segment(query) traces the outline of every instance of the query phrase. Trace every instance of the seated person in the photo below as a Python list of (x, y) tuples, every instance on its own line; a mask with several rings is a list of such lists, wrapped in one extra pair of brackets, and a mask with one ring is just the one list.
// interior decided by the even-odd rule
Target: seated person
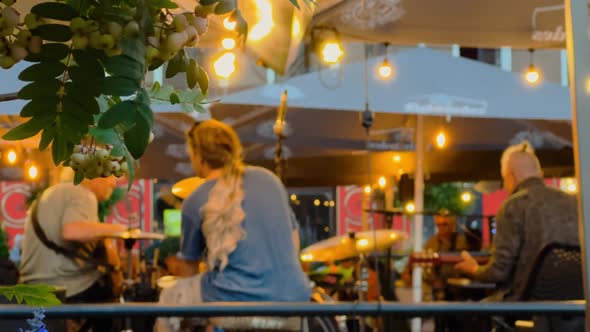
[[(218, 121), (208, 120), (192, 127), (187, 134), (188, 148), (194, 168), (198, 176), (207, 180), (184, 201), (182, 208), (182, 236), (179, 256), (184, 262), (182, 277), (173, 287), (162, 290), (159, 303), (185, 305), (203, 302), (226, 301), (282, 301), (305, 302), (310, 300), (311, 293), (310, 282), (303, 272), (298, 258), (299, 244), (297, 225), (290, 207), (287, 192), (278, 178), (271, 172), (262, 168), (245, 166), (242, 161), (242, 148), (238, 136), (232, 128)], [(158, 319), (156, 331), (177, 331), (182, 321), (174, 318)], [(206, 273), (198, 274), (198, 262), (201, 258), (207, 262)]]
[[(456, 232), (456, 217), (450, 214), (447, 209), (441, 209), (438, 214), (433, 217), (437, 228), (437, 233), (427, 240), (424, 246), (424, 252), (454, 252), (466, 250), (468, 249), (467, 241), (464, 235)], [(452, 265), (435, 265), (434, 267), (425, 269), (423, 273), (424, 287), (423, 288), (425, 301), (434, 300), (448, 300), (447, 295), (445, 292), (446, 282), (448, 278), (456, 277), (461, 274), (455, 271)], [(402, 275), (402, 279), (406, 285), (411, 285), (411, 271), (412, 267), (408, 265)]]

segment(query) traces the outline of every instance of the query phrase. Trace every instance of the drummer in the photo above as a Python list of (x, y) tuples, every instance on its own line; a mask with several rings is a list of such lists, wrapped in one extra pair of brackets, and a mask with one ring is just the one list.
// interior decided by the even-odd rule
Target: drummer
[[(435, 253), (446, 252), (459, 252), (464, 250), (468, 250), (468, 244), (464, 235), (456, 232), (456, 217), (450, 213), (448, 209), (442, 208), (434, 217), (437, 233), (428, 239), (424, 246), (424, 251)], [(448, 278), (454, 277), (461, 274), (455, 270), (452, 265), (440, 265), (424, 272), (424, 282), (427, 287), (423, 287), (425, 301), (432, 300), (438, 301), (449, 299), (446, 293), (446, 282)], [(401, 276), (406, 285), (411, 285), (411, 271), (412, 267), (408, 265)]]
[[(303, 272), (298, 260), (298, 235), (297, 224), (290, 208), (288, 195), (280, 180), (271, 172), (261, 168), (243, 165), (242, 148), (238, 136), (230, 126), (215, 120), (208, 120), (192, 127), (187, 133), (187, 143), (193, 166), (198, 176), (207, 180), (184, 201), (182, 208), (182, 237), (179, 255), (184, 263), (183, 274), (187, 278), (179, 279), (174, 286), (163, 290), (160, 297), (160, 303), (186, 305), (202, 302), (219, 301), (289, 301), (298, 302), (309, 301), (311, 293), (309, 281)], [(178, 319), (158, 319), (156, 331), (176, 331)], [(201, 259), (207, 262), (207, 273), (198, 274), (198, 263)]]

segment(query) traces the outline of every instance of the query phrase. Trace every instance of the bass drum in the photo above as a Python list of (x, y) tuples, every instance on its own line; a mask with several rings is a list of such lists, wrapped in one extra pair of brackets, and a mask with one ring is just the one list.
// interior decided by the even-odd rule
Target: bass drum
[[(337, 316), (333, 317), (325, 316), (313, 316), (308, 318), (308, 332), (347, 332), (346, 320), (346, 316)], [(320, 287), (314, 287), (312, 290), (311, 301), (317, 303), (335, 303), (334, 299), (330, 297), (324, 289)]]

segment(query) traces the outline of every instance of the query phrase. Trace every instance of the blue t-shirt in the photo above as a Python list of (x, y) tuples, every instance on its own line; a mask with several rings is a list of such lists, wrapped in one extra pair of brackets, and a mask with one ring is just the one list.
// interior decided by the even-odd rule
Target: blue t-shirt
[[(202, 297), (205, 302), (224, 301), (283, 301), (300, 302), (309, 301), (311, 292), (309, 280), (302, 270), (293, 241), (292, 232), (297, 229), (297, 224), (289, 203), (285, 188), (274, 174), (263, 168), (247, 166), (243, 178), (244, 199), (241, 205), (246, 215), (242, 225), (246, 233), (245, 239), (239, 241), (237, 247), (228, 257), (228, 264), (222, 272), (216, 269), (205, 274), (202, 279)], [(192, 261), (204, 258), (206, 243), (201, 231), (202, 217), (200, 210), (207, 201), (209, 192), (217, 180), (209, 180), (204, 183), (184, 201), (182, 208), (182, 236), (180, 254), (181, 258)]]

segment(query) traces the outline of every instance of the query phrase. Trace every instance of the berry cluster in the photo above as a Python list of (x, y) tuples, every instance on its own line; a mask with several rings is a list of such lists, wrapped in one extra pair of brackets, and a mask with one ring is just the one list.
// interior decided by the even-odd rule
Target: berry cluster
[(85, 49), (89, 47), (99, 50), (103, 50), (107, 56), (114, 56), (119, 55), (123, 52), (119, 45), (121, 38), (125, 36), (136, 37), (139, 33), (139, 24), (135, 21), (130, 21), (123, 25), (116, 22), (107, 22), (101, 25), (98, 21), (90, 19), (86, 20), (80, 17), (75, 17), (70, 22), (70, 28), (73, 34), (72, 39), (72, 47), (76, 49)]
[(109, 148), (103, 149), (96, 147), (89, 147), (82, 145), (76, 145), (70, 160), (69, 166), (76, 172), (81, 172), (85, 178), (91, 179), (99, 177), (108, 177), (112, 175), (120, 177), (128, 173), (128, 164), (125, 157), (120, 157), (112, 156)]
[[(30, 53), (40, 53), (43, 42), (40, 36), (33, 36), (30, 30), (20, 27), (20, 15), (18, 11), (12, 7), (16, 0), (2, 0), (0, 7), (0, 66), (4, 69), (8, 69), (18, 62), (24, 59)], [(42, 23), (38, 20), (34, 21), (38, 24)], [(27, 19), (31, 22), (31, 17)]]

